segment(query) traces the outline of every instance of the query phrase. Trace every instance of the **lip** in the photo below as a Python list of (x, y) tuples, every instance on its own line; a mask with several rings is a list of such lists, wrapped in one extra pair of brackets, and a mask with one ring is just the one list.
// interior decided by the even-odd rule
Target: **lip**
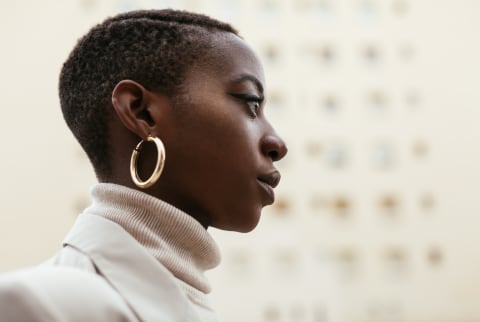
[(279, 184), (281, 177), (281, 175), (279, 171), (275, 170), (267, 174), (263, 174), (259, 176), (258, 176), (257, 180), (258, 180), (263, 183), (265, 183), (272, 188), (275, 188)]
[(275, 196), (274, 189), (278, 184), (280, 180), (281, 176), (279, 172), (278, 171), (274, 171), (267, 174), (259, 175), (261, 176), (257, 177), (257, 181), (263, 192), (266, 197), (266, 205), (268, 205), (272, 204), (275, 200)]

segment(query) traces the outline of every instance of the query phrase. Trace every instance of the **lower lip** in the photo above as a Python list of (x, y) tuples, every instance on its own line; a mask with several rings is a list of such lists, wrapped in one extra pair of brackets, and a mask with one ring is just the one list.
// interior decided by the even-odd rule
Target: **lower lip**
[(257, 180), (264, 193), (267, 198), (267, 205), (273, 204), (273, 203), (275, 199), (275, 195), (274, 191), (272, 187), (266, 183), (259, 180)]

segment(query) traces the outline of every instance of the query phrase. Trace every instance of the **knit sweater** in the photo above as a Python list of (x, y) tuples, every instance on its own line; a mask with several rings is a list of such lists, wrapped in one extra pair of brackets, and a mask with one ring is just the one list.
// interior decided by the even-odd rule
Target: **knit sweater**
[(119, 185), (104, 183), (99, 183), (92, 188), (92, 204), (85, 212), (103, 217), (118, 224), (132, 236), (154, 257), (175, 276), (177, 281), (188, 297), (193, 303), (207, 309), (211, 309), (206, 295), (211, 291), (211, 287), (205, 275), (205, 271), (216, 267), (220, 261), (220, 253), (217, 245), (205, 228), (191, 216), (171, 205), (145, 193)]

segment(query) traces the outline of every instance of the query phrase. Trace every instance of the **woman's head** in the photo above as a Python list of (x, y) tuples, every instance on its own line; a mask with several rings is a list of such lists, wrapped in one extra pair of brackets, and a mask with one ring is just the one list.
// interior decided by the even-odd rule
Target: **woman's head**
[[(129, 174), (129, 159), (135, 145), (149, 134), (159, 137), (165, 145), (166, 159), (164, 170), (158, 182), (145, 191), (174, 205), (190, 214), (203, 224), (229, 230), (249, 231), (257, 225), (262, 207), (273, 202), (272, 187), (278, 183), (279, 175), (272, 164), (286, 155), (286, 147), (266, 119), (264, 113), (264, 90), (265, 84), (262, 66), (256, 56), (231, 26), (201, 15), (169, 10), (132, 12), (109, 19), (92, 29), (78, 44), (65, 64), (60, 79), (60, 93), (62, 109), (67, 123), (87, 153), (100, 180), (134, 187)], [(144, 177), (148, 177), (156, 157), (155, 149), (143, 148), (138, 172)]]
[(62, 111), (66, 122), (92, 162), (98, 177), (102, 178), (110, 176), (110, 156), (108, 123), (114, 112), (111, 108), (111, 94), (117, 83), (125, 78), (137, 81), (150, 90), (160, 90), (173, 96), (176, 94), (190, 65), (201, 58), (209, 48), (212, 32), (219, 31), (238, 34), (230, 25), (211, 19), (206, 16), (171, 10), (136, 11), (118, 15), (106, 20), (93, 28), (79, 41), (62, 68), (59, 85), (59, 92)]

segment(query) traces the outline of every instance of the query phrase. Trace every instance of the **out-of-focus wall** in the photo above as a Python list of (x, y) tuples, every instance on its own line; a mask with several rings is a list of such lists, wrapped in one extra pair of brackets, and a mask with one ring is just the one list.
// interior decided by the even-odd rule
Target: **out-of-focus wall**
[(479, 212), (480, 152), (479, 147), (480, 85), (480, 2), (473, 0), (282, 0), (209, 1), (111, 0), (31, 1), (1, 1), (0, 35), (2, 40), (0, 91), (2, 99), (1, 135), (2, 199), (0, 206), (0, 271), (4, 271), (41, 262), (56, 251), (78, 212), (89, 203), (88, 189), (96, 180), (84, 155), (62, 121), (57, 95), (57, 79), (61, 65), (76, 42), (92, 25), (109, 15), (130, 9), (175, 7), (203, 12), (233, 23), (264, 60), (267, 77), (269, 118), (289, 144), (289, 156), (278, 165), (284, 174), (275, 206), (266, 210), (258, 228), (248, 235), (212, 230), (224, 254), (223, 264), (209, 274), (214, 287), (213, 297), (222, 321), (294, 321), (331, 322), (404, 321), (409, 322), (478, 321), (480, 289)]

